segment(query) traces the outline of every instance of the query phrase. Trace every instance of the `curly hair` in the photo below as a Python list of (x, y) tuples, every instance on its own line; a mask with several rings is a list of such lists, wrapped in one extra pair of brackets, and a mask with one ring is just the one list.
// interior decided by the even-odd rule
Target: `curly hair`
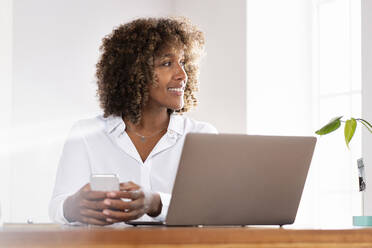
[(154, 72), (154, 59), (158, 56), (166, 49), (172, 48), (183, 49), (185, 58), (185, 71), (188, 77), (184, 94), (184, 105), (182, 109), (178, 110), (174, 110), (168, 109), (168, 113), (177, 112), (181, 113), (186, 112), (197, 105), (197, 100), (194, 94), (198, 89), (199, 61), (204, 50), (204, 34), (186, 18), (182, 17), (175, 17), (171, 18), (140, 18), (119, 26), (114, 29), (111, 34), (103, 38), (103, 42), (100, 48), (101, 54), (100, 58), (96, 66), (97, 69), (96, 74), (98, 87), (97, 94), (105, 117), (110, 115), (119, 116), (123, 116), (134, 124), (138, 123), (141, 119), (141, 111), (148, 101), (149, 95), (149, 87), (157, 82)]

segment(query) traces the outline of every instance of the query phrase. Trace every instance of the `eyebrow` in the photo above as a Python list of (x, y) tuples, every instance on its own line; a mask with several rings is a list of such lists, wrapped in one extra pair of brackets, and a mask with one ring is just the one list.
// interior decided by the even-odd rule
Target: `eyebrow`
[(161, 58), (168, 57), (172, 57), (176, 55), (170, 53), (169, 54), (165, 54), (159, 57)]
[[(173, 57), (176, 55), (172, 53), (169, 53), (167, 54), (162, 55), (158, 58), (161, 59), (169, 57)], [(183, 54), (182, 58), (184, 59), (185, 56)]]

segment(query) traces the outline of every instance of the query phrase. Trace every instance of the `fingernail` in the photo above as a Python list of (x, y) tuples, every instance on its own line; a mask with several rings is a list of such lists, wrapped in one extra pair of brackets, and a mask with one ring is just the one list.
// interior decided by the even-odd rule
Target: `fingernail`
[(103, 209), (103, 214), (108, 215), (109, 215), (109, 211), (105, 209), (104, 211)]
[(106, 205), (110, 205), (111, 204), (110, 200), (106, 199), (104, 201), (105, 206)]
[(109, 218), (106, 218), (106, 221), (109, 222), (113, 222), (113, 219)]

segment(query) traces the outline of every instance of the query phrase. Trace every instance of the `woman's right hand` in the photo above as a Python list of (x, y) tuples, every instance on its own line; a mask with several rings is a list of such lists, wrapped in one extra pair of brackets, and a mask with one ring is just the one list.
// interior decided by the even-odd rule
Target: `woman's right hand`
[(106, 221), (107, 216), (106, 216), (101, 212), (108, 207), (102, 202), (106, 197), (106, 192), (96, 191), (91, 191), (89, 182), (77, 192), (66, 199), (63, 206), (64, 214), (65, 218), (70, 222), (78, 222), (87, 224), (102, 225), (106, 225), (113, 224)]

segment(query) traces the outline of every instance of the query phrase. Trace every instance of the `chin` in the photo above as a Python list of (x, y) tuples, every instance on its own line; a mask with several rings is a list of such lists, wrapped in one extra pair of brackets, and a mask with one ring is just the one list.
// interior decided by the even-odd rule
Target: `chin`
[(173, 110), (176, 111), (181, 110), (184, 106), (183, 102), (182, 104), (176, 104), (168, 107), (168, 108)]

